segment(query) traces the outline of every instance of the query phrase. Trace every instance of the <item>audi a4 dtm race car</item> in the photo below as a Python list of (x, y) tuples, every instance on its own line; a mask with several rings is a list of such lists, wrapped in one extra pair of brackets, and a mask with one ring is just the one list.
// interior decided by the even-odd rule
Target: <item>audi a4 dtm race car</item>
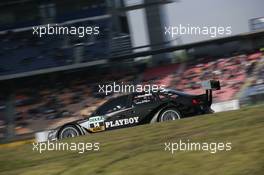
[(60, 127), (49, 132), (47, 140), (54, 140), (94, 133), (116, 129), (131, 127), (144, 124), (158, 122), (162, 122), (171, 120), (175, 120), (187, 117), (198, 115), (211, 113), (213, 112), (210, 107), (212, 103), (212, 91), (221, 89), (219, 81), (214, 81), (212, 80), (201, 83), (206, 92), (205, 94), (197, 95), (192, 95), (172, 89), (163, 89), (163, 91), (151, 92), (139, 92), (127, 94), (109, 100), (101, 106), (97, 108), (97, 110), (85, 119), (80, 120), (68, 123)]

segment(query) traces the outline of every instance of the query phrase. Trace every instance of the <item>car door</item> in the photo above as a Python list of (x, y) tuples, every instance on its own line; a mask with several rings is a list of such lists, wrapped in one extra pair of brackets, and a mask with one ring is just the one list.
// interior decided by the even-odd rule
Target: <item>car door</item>
[(138, 116), (139, 118), (139, 123), (141, 124), (148, 123), (153, 116), (150, 116), (153, 110), (159, 106), (160, 104), (158, 98), (152, 93), (137, 93), (132, 96), (132, 100), (131, 102), (132, 106), (133, 116)]
[(116, 129), (120, 128), (129, 127), (136, 125), (138, 122), (138, 118), (135, 116), (133, 116), (133, 109), (129, 104), (129, 97), (128, 95), (124, 95), (110, 100), (105, 104), (98, 109), (97, 114), (105, 117), (105, 126), (106, 130)]

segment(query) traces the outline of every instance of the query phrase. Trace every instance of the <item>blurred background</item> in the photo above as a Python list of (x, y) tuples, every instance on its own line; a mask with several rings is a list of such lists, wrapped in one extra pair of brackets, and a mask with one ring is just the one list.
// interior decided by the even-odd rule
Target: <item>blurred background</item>
[[(263, 10), (264, 2), (260, 0), (254, 0), (242, 3), (238, 0), (227, 0), (215, 1), (203, 0), (196, 2), (185, 0), (79, 0), (72, 1), (67, 0), (1, 0), (0, 7), (0, 143), (32, 138), (36, 132), (58, 127), (64, 123), (86, 117), (101, 104), (116, 94), (106, 96), (98, 92), (98, 84), (105, 84), (114, 82), (128, 84), (157, 84), (194, 94), (204, 93), (200, 86), (201, 81), (212, 79), (220, 80), (223, 89), (214, 93), (214, 103), (232, 109), (234, 102), (239, 106), (263, 103), (264, 99), (264, 14)], [(165, 35), (164, 26), (176, 26), (180, 24), (199, 26), (232, 26), (232, 35), (213, 39), (208, 36), (179, 36), (172, 38)], [(50, 35), (39, 37), (33, 34), (32, 27), (45, 24), (58, 24), (62, 26), (100, 26), (100, 34), (92, 36), (88, 35), (82, 38), (71, 35)]]

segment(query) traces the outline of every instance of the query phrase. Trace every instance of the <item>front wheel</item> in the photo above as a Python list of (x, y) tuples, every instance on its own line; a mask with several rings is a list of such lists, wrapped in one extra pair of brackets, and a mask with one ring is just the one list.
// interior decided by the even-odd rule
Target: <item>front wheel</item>
[(62, 139), (67, 138), (75, 137), (80, 135), (80, 133), (77, 127), (73, 125), (67, 125), (63, 127), (58, 134), (58, 139)]
[(159, 116), (158, 121), (161, 122), (167, 121), (180, 119), (181, 117), (181, 115), (179, 111), (174, 108), (169, 108), (167, 109), (166, 109), (162, 111), (161, 112)]

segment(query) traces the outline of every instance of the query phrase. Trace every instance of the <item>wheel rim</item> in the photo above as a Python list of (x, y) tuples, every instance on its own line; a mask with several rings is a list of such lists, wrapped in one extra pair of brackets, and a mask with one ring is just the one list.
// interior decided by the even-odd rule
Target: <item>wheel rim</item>
[(67, 127), (62, 130), (60, 136), (61, 134), (61, 138), (69, 138), (78, 136), (79, 134), (77, 130), (78, 129), (76, 129), (72, 127)]
[(168, 110), (164, 112), (161, 116), (161, 121), (166, 121), (180, 119), (180, 115), (178, 114), (179, 113), (173, 110)]

